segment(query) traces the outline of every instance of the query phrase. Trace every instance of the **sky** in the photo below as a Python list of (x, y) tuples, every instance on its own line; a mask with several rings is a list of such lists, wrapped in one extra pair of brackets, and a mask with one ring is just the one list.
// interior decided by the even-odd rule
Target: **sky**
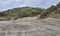
[(14, 8), (19, 7), (29, 6), (34, 7), (47, 8), (51, 6), (52, 5), (56, 5), (59, 1), (60, 3), (60, 0), (0, 0), (0, 11), (4, 11), (5, 10)]

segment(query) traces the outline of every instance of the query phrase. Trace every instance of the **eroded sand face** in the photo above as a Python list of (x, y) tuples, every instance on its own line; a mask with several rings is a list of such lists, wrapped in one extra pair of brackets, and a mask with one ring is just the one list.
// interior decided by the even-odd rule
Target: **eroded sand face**
[(47, 18), (43, 20), (37, 20), (38, 17), (25, 17), (27, 18), (16, 19), (18, 20), (5, 21), (0, 21), (0, 36), (60, 36), (60, 19), (48, 18)]

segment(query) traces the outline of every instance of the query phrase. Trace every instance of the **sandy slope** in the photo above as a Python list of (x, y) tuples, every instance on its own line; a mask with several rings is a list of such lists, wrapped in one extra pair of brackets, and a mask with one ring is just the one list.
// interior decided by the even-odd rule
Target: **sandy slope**
[(38, 18), (36, 15), (35, 17), (31, 17), (21, 18), (16, 20), (6, 21), (0, 21), (0, 36), (60, 36), (60, 19), (50, 18), (48, 18), (41, 20), (38, 19), (37, 21), (37, 17)]

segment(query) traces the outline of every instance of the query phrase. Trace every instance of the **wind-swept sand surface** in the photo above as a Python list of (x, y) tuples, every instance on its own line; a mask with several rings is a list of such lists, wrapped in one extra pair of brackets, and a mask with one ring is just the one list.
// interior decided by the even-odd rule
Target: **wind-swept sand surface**
[(0, 21), (0, 36), (60, 36), (60, 19), (51, 18), (47, 18), (42, 20), (36, 19), (39, 17), (35, 16), (37, 17), (32, 17), (20, 18), (16, 20), (6, 21)]

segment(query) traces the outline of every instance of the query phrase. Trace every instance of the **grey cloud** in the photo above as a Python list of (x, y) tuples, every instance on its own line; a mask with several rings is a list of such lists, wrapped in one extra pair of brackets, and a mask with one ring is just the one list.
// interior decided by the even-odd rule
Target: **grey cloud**
[(0, 10), (9, 9), (7, 8), (12, 8), (20, 6), (36, 6), (44, 8), (48, 8), (49, 6), (57, 4), (60, 0), (0, 0)]
[(6, 0), (1, 0), (0, 3), (0, 10), (3, 10), (8, 8), (12, 8), (18, 6), (24, 5), (25, 0), (8, 0), (4, 1)]

